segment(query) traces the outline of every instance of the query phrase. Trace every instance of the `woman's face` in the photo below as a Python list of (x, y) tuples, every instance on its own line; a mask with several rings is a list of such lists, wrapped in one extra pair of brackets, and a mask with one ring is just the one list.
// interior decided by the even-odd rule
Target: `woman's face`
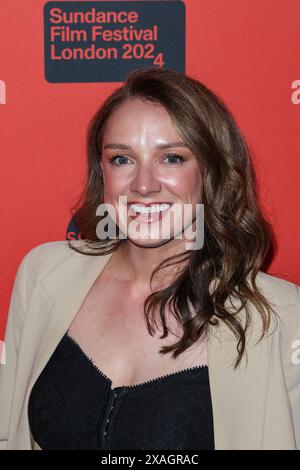
[[(139, 99), (125, 101), (113, 112), (108, 121), (103, 138), (101, 167), (103, 172), (104, 186), (104, 204), (110, 204), (114, 211), (107, 211), (128, 239), (140, 246), (157, 246), (180, 236), (191, 224), (196, 212), (196, 203), (201, 203), (202, 185), (201, 173), (195, 156), (185, 144), (175, 128), (167, 111), (163, 106)], [(119, 196), (125, 196), (120, 204)]]

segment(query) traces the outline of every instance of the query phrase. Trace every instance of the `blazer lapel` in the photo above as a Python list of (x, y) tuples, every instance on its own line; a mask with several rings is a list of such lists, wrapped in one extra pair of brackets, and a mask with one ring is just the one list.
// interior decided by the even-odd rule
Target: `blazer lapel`
[(213, 327), (208, 340), (208, 364), (213, 413), (215, 446), (217, 450), (224, 449), (260, 449), (263, 441), (263, 420), (265, 408), (268, 379), (268, 353), (266, 349), (266, 342), (261, 342), (255, 348), (252, 341), (248, 341), (248, 364), (245, 355), (237, 369), (232, 366), (237, 355), (237, 341), (226, 325), (220, 322), (219, 328)]
[(48, 312), (44, 312), (47, 316), (47, 320), (44, 324), (44, 328), (41, 343), (33, 366), (29, 384), (27, 389), (29, 394), (36, 380), (42, 371), (63, 336), (75, 317), (88, 293), (101, 272), (113, 253), (102, 256), (93, 256), (81, 255), (73, 251), (69, 257), (43, 278), (41, 283), (48, 296), (49, 301)]

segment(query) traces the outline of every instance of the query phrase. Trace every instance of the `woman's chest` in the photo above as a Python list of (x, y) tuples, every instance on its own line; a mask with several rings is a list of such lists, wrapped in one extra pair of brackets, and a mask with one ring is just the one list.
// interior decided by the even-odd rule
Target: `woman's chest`
[(112, 380), (112, 386), (130, 385), (139, 383), (184, 369), (207, 363), (206, 350), (206, 344), (198, 342), (194, 344), (174, 360), (170, 353), (161, 355), (160, 351), (163, 346), (170, 346), (179, 340), (182, 334), (182, 329), (178, 322), (167, 312), (167, 324), (170, 330), (167, 338), (160, 338), (163, 329), (159, 328), (152, 337), (149, 332), (144, 312), (144, 302), (147, 296), (142, 293), (133, 293), (124, 287), (118, 287), (111, 284), (96, 286), (89, 293), (69, 328), (69, 333), (102, 372)]

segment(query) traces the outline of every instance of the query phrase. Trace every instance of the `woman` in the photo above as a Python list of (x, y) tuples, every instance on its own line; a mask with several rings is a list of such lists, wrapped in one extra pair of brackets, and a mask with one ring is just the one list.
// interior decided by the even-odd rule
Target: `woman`
[[(6, 331), (7, 364), (1, 367), (1, 437), (3, 449), (294, 449), (300, 447), (300, 370), (293, 358), (293, 346), (300, 337), (299, 286), (262, 272), (273, 250), (272, 231), (257, 203), (255, 178), (246, 144), (228, 109), (220, 99), (197, 80), (174, 71), (150, 68), (133, 71), (124, 84), (107, 98), (90, 123), (87, 142), (88, 173), (86, 186), (73, 214), (83, 240), (50, 242), (34, 248), (23, 258), (16, 276)], [(186, 218), (182, 218), (187, 208), (191, 210)]]

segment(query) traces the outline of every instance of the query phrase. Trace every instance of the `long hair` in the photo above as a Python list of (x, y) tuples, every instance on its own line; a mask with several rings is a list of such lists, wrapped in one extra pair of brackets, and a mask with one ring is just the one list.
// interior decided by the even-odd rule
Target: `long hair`
[[(161, 354), (171, 353), (175, 358), (209, 332), (209, 326), (224, 322), (237, 339), (237, 355), (234, 367), (238, 366), (246, 349), (246, 333), (251, 323), (251, 304), (255, 306), (262, 320), (261, 340), (270, 328), (272, 314), (277, 314), (255, 284), (258, 270), (263, 270), (273, 256), (276, 243), (273, 230), (258, 204), (257, 183), (247, 144), (232, 115), (222, 100), (202, 83), (190, 76), (171, 70), (151, 67), (133, 71), (128, 76), (122, 87), (115, 90), (102, 104), (89, 123), (86, 142), (88, 162), (87, 181), (77, 202), (72, 208), (72, 214), (84, 242), (83, 250), (69, 243), (70, 248), (87, 255), (103, 255), (115, 251), (124, 240), (119, 238), (102, 240), (97, 237), (96, 227), (101, 217), (96, 216), (96, 209), (103, 200), (103, 177), (100, 164), (103, 136), (109, 117), (116, 108), (127, 100), (139, 98), (163, 105), (183, 139), (195, 155), (203, 172), (202, 201), (204, 205), (204, 244), (201, 249), (185, 252), (185, 264), (172, 283), (167, 288), (154, 292), (145, 299), (144, 312), (149, 333), (153, 335), (160, 324), (163, 332), (161, 338), (168, 336), (165, 307), (169, 306), (174, 317), (182, 327), (183, 334), (176, 343), (160, 349)], [(182, 263), (182, 253), (166, 259), (154, 269), (150, 282), (157, 271), (166, 267)], [(238, 301), (237, 308), (229, 308), (227, 303), (233, 299)], [(216, 287), (212, 290), (210, 285), (217, 279)], [(243, 316), (238, 315), (242, 310)]]

